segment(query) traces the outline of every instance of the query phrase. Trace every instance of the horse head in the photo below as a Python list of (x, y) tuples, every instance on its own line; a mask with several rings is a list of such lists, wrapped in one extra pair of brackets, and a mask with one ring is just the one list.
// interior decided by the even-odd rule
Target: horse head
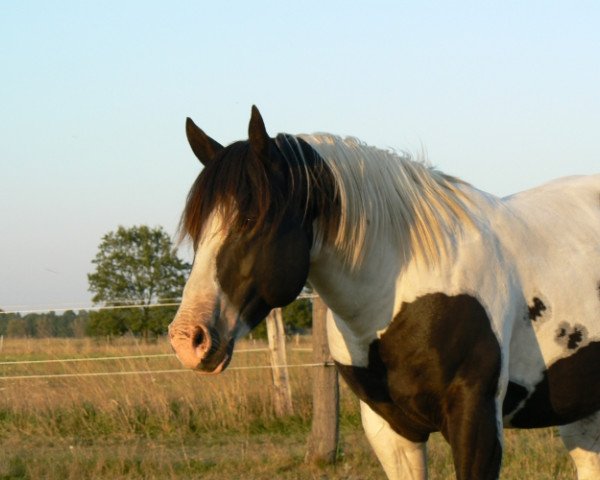
[[(191, 273), (184, 289), (181, 305), (169, 328), (170, 341), (179, 359), (185, 366), (207, 373), (218, 373), (226, 368), (231, 358), (235, 341), (260, 323), (273, 308), (285, 306), (293, 301), (301, 291), (307, 280), (312, 242), (312, 222), (316, 214), (314, 202), (309, 198), (307, 168), (318, 161), (316, 154), (307, 144), (290, 136), (269, 137), (258, 109), (253, 106), (249, 127), (249, 138), (224, 147), (207, 135), (188, 118), (186, 126), (187, 137), (193, 151), (204, 167), (190, 190), (181, 223), (182, 233), (190, 237), (194, 244), (195, 254)], [(302, 165), (289, 158), (304, 158)]]

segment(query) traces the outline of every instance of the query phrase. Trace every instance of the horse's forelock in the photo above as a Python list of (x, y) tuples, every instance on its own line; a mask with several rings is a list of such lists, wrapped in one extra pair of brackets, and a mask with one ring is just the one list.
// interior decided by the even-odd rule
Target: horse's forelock
[(301, 203), (307, 203), (307, 193), (302, 191), (299, 185), (307, 183), (300, 178), (306, 174), (304, 166), (297, 163), (303, 160), (299, 157), (291, 160), (283, 155), (277, 160), (282, 163), (277, 168), (289, 181), (286, 189), (277, 188), (273, 183), (273, 174), (269, 170), (269, 160), (257, 158), (252, 152), (248, 142), (236, 142), (225, 149), (216, 159), (203, 169), (190, 189), (181, 219), (179, 229), (181, 241), (188, 237), (196, 247), (201, 237), (204, 227), (213, 212), (217, 212), (225, 221), (222, 227), (230, 231), (234, 229), (240, 233), (254, 235), (260, 233), (268, 235), (274, 232), (291, 208), (302, 208)]

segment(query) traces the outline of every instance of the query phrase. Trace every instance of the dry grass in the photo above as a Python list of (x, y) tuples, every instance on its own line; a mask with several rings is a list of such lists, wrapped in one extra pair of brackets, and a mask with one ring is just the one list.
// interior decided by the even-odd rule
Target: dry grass
[[(304, 463), (305, 446), (311, 418), (311, 368), (290, 369), (295, 409), (294, 417), (278, 419), (273, 412), (270, 370), (229, 370), (218, 377), (201, 377), (185, 370), (180, 373), (15, 380), (0, 380), (0, 442), (0, 478), (123, 478), (202, 478), (207, 480), (229, 478), (264, 479), (384, 479), (383, 474), (361, 431), (356, 398), (342, 387), (342, 429), (339, 463), (334, 467), (312, 467)], [(553, 429), (525, 432), (509, 431), (506, 435), (506, 450), (502, 479), (575, 479), (573, 469)], [(113, 342), (89, 340), (5, 340), (0, 361), (96, 357), (171, 353), (165, 340), (148, 345), (127, 338)], [(0, 365), (1, 375), (61, 374), (179, 369), (179, 364), (173, 356), (164, 357), (93, 362), (13, 365)], [(438, 435), (434, 435), (429, 448), (431, 480), (454, 478), (449, 448)], [(231, 367), (268, 364), (267, 353), (236, 353)], [(310, 352), (290, 351), (289, 364), (310, 362)], [(238, 348), (259, 347), (248, 342)]]

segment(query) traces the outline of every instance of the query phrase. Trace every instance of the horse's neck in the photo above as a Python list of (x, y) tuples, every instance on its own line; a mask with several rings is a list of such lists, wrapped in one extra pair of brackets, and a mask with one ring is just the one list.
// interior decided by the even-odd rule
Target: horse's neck
[(325, 244), (312, 258), (309, 281), (335, 315), (346, 323), (359, 336), (372, 336), (373, 329), (385, 328), (385, 324), (391, 318), (394, 301), (396, 279), (398, 278), (402, 265), (400, 254), (391, 242), (384, 239), (370, 241), (366, 252), (360, 265), (353, 267), (348, 265), (342, 253)]
[(454, 268), (458, 256), (464, 260), (465, 245), (480, 245), (482, 236), (487, 238), (491, 235), (489, 225), (481, 223), (492, 220), (497, 213), (498, 199), (464, 184), (462, 190), (478, 208), (477, 217), (484, 219), (468, 225), (461, 224), (458, 218), (445, 226), (449, 248), (433, 265), (426, 265), (420, 257), (411, 257), (396, 238), (383, 236), (368, 238), (364, 247), (364, 255), (358, 266), (350, 267), (343, 252), (326, 243), (313, 253), (309, 280), (336, 317), (352, 335), (365, 340), (372, 339), (377, 332), (386, 329), (404, 297), (410, 298), (422, 286), (426, 287), (432, 278), (437, 282), (446, 282), (450, 286)]

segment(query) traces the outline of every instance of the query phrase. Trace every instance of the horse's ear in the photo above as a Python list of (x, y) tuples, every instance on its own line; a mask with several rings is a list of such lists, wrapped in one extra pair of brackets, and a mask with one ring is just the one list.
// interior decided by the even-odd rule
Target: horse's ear
[(258, 109), (254, 104), (252, 107), (251, 117), (249, 125), (249, 139), (250, 145), (254, 153), (259, 157), (265, 157), (268, 152), (268, 148), (269, 136), (266, 130), (264, 122)]
[(221, 144), (211, 138), (207, 135), (188, 117), (186, 120), (186, 135), (192, 150), (196, 156), (204, 166), (207, 166), (215, 155), (224, 148)]

